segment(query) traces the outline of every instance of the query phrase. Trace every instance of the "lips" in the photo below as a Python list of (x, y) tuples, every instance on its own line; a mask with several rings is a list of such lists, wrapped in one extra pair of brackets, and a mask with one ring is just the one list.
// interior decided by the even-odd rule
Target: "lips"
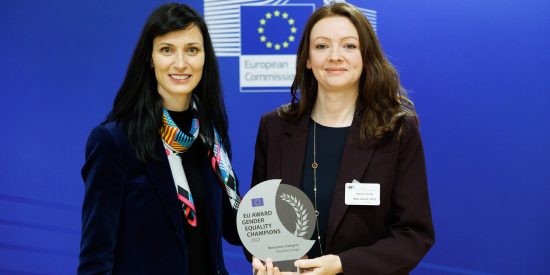
[(329, 73), (335, 73), (344, 72), (348, 70), (344, 68), (343, 68), (326, 68), (328, 69), (324, 69)]
[(191, 75), (189, 74), (169, 74), (170, 77), (175, 80), (185, 80), (191, 77)]

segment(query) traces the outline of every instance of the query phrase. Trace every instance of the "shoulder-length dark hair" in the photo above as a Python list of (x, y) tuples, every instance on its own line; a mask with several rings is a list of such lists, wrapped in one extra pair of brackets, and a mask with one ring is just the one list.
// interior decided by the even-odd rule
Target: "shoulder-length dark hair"
[(360, 119), (360, 142), (372, 144), (377, 143), (386, 137), (395, 135), (398, 139), (403, 129), (401, 121), (404, 116), (410, 116), (417, 119), (412, 103), (408, 98), (405, 90), (400, 86), (398, 73), (385, 57), (374, 31), (367, 18), (355, 7), (346, 3), (333, 3), (315, 10), (307, 22), (298, 48), (296, 70), (296, 75), (291, 88), (292, 100), (290, 104), (282, 107), (279, 111), (279, 115), (286, 119), (294, 120), (312, 111), (317, 95), (318, 84), (311, 70), (306, 67), (309, 56), (310, 37), (313, 26), (322, 19), (329, 17), (341, 16), (349, 19), (355, 27), (359, 36), (361, 56), (363, 60), (363, 69), (359, 84), (359, 94), (357, 99), (355, 119)]
[(199, 98), (199, 119), (201, 123), (201, 134), (205, 135), (209, 140), (214, 140), (213, 125), (215, 126), (226, 149), (230, 155), (230, 143), (228, 135), (228, 125), (219, 76), (217, 61), (211, 40), (205, 22), (199, 14), (187, 5), (175, 3), (161, 5), (149, 17), (144, 27), (133, 54), (124, 80), (116, 96), (112, 109), (105, 122), (114, 121), (123, 122), (130, 143), (135, 150), (139, 159), (145, 162), (149, 160), (158, 160), (155, 144), (159, 136), (159, 131), (162, 125), (162, 113), (163, 103), (157, 89), (157, 82), (152, 64), (153, 40), (157, 37), (171, 32), (189, 28), (195, 26), (199, 28), (202, 34), (204, 42), (205, 60), (202, 77), (192, 94)]

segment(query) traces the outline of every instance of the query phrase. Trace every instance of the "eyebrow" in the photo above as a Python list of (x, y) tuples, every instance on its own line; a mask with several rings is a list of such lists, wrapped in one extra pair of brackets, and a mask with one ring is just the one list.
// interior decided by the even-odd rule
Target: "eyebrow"
[[(202, 43), (198, 42), (192, 42), (184, 44), (187, 46), (202, 45)], [(162, 42), (157, 44), (154, 46), (159, 46), (164, 45), (173, 46), (174, 44), (167, 42)]]
[[(317, 39), (331, 40), (330, 38), (323, 36), (317, 36), (319, 37), (315, 37), (312, 41), (319, 40)], [(347, 37), (343, 37), (339, 40), (353, 39), (358, 40), (358, 38), (353, 36), (345, 36)]]

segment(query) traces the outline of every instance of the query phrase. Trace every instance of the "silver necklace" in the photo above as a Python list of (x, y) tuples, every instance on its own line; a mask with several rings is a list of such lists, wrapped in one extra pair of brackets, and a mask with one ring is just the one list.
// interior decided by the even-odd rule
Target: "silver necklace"
[(317, 123), (314, 121), (313, 138), (313, 161), (311, 167), (313, 168), (314, 198), (314, 202), (315, 210), (314, 212), (316, 216), (317, 237), (319, 245), (319, 247), (321, 255), (323, 255), (323, 251), (321, 241), (319, 229), (319, 213), (317, 205), (317, 191), (316, 172), (318, 167), (318, 163), (316, 161), (316, 127)]

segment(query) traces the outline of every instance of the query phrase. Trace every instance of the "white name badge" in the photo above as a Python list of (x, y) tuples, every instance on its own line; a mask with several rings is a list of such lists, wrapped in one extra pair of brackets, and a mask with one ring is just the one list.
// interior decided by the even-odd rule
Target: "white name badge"
[(360, 183), (355, 180), (351, 183), (346, 183), (345, 188), (345, 205), (361, 205), (380, 206), (380, 184), (376, 183)]

